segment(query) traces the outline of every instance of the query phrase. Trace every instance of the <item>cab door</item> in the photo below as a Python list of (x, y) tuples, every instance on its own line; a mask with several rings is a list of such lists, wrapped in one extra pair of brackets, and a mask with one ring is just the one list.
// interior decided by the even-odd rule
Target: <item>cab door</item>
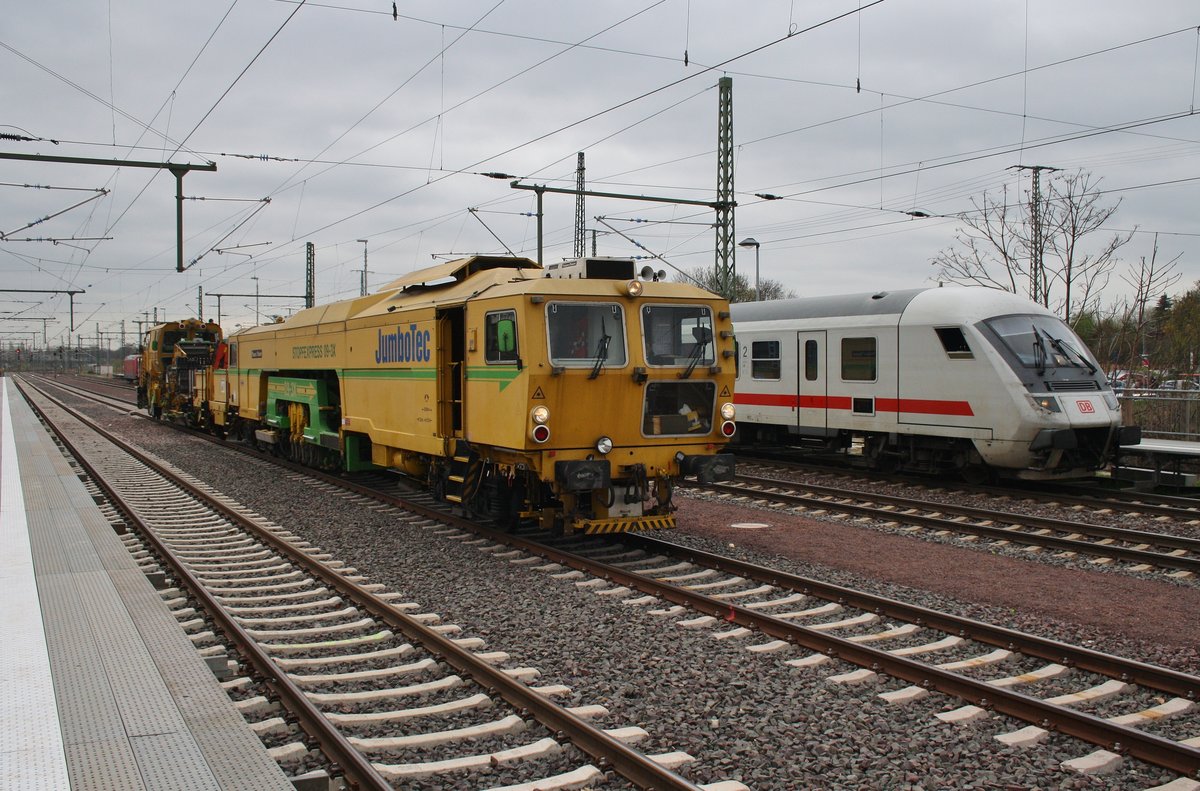
[(437, 311), (437, 343), (436, 347), (437, 365), (438, 435), (444, 438), (460, 438), (465, 436), (465, 412), (464, 405), (466, 352), (465, 347), (465, 310), (461, 307), (450, 307)]
[(797, 396), (797, 424), (799, 428), (826, 430), (828, 423), (828, 391), (827, 368), (828, 364), (827, 331), (799, 331), (797, 338), (796, 392)]

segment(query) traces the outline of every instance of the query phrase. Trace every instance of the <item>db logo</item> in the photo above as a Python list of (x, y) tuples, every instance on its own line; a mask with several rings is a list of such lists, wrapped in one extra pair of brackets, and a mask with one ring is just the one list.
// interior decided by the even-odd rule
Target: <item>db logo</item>
[(1095, 410), (1091, 402), (1087, 400), (1077, 400), (1077, 406), (1081, 414), (1091, 414), (1095, 412)]

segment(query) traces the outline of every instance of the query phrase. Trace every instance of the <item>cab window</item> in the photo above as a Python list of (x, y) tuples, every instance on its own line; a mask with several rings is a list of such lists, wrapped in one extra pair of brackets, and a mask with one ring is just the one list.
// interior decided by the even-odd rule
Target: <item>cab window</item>
[(645, 357), (649, 366), (689, 366), (695, 359), (696, 364), (712, 365), (715, 358), (715, 346), (713, 342), (713, 326), (711, 309), (706, 305), (663, 305), (645, 304), (641, 310)]
[(487, 313), (485, 317), (485, 361), (489, 364), (496, 364), (515, 363), (518, 358), (516, 324), (516, 313), (512, 310)]
[(627, 357), (623, 308), (617, 303), (584, 303), (554, 302), (547, 305), (547, 326), (551, 365), (568, 367), (583, 367), (595, 365), (599, 361), (610, 367), (626, 366)]
[(973, 354), (961, 327), (936, 327), (935, 331), (948, 357), (952, 359), (973, 359)]

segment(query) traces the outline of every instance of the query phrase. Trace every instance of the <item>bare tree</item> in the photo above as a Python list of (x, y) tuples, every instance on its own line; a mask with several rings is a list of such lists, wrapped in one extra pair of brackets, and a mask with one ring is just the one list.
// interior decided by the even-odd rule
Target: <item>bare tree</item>
[(1126, 323), (1133, 327), (1133, 335), (1125, 349), (1127, 359), (1131, 361), (1140, 357), (1144, 352), (1149, 330), (1151, 315), (1146, 309), (1147, 305), (1153, 303), (1180, 280), (1182, 275), (1175, 270), (1182, 253), (1164, 263), (1158, 262), (1158, 239), (1156, 234), (1149, 262), (1144, 255), (1138, 266), (1128, 275), (1122, 275), (1121, 279), (1134, 288), (1133, 302), (1126, 307)]
[(1081, 241), (1101, 228), (1119, 207), (1120, 201), (1110, 206), (1100, 206), (1099, 182), (1092, 184), (1090, 175), (1081, 171), (1051, 181), (1048, 201), (1050, 205), (1048, 244), (1049, 251), (1058, 261), (1058, 266), (1047, 274), (1048, 279), (1055, 280), (1062, 288), (1062, 317), (1069, 323), (1075, 313), (1099, 297), (1100, 291), (1107, 285), (1116, 262), (1116, 252), (1131, 240), (1134, 231), (1114, 234), (1099, 248), (1090, 253), (1082, 249)]
[[(689, 271), (677, 273), (676, 279), (692, 283), (715, 293), (720, 293), (717, 274), (714, 267), (701, 267)], [(762, 301), (795, 298), (797, 295), (795, 291), (785, 288), (782, 283), (769, 279), (760, 279), (759, 288)], [(755, 290), (745, 275), (737, 273), (735, 277), (733, 302), (750, 302), (756, 299)]]
[(1106, 285), (1117, 262), (1116, 252), (1130, 240), (1133, 232), (1117, 233), (1097, 250), (1084, 243), (1112, 217), (1121, 202), (1101, 206), (1099, 184), (1083, 171), (1051, 178), (1039, 211), (1042, 245), (1040, 269), (1031, 265), (1034, 255), (1030, 212), (1010, 199), (1006, 185), (997, 198), (986, 192), (978, 199), (971, 199), (975, 211), (959, 214), (962, 225), (956, 229), (955, 245), (938, 253), (932, 261), (939, 279), (957, 283), (981, 285), (1017, 293), (1034, 294), (1042, 304), (1060, 314), (1068, 323), (1088, 306), (1095, 308), (1100, 290)]
[(1030, 276), (1025, 255), (1030, 243), (1028, 236), (1022, 235), (1025, 230), (1019, 205), (1010, 202), (1006, 184), (998, 199), (986, 191), (978, 199), (970, 198), (974, 212), (958, 214), (959, 219), (966, 225), (956, 229), (955, 237), (958, 247), (940, 251), (932, 262), (938, 269), (937, 278), (952, 282), (979, 285), (1017, 293), (1019, 284), (1027, 282)]

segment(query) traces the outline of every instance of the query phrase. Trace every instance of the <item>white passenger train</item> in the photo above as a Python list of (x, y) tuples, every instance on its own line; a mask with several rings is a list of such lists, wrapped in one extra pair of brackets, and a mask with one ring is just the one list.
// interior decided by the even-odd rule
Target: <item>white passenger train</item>
[(1090, 475), (1111, 461), (1118, 446), (1140, 442), (1140, 428), (1121, 426), (1119, 403), (1097, 361), (1076, 334), (1046, 308), (1007, 292), (979, 287), (950, 287), (732, 304), (738, 359), (735, 401), (738, 417), (736, 442), (746, 445), (774, 444), (845, 451), (860, 442), (862, 455), (877, 469), (935, 473), (955, 471), (974, 481), (995, 475), (1028, 479), (1060, 479)]

